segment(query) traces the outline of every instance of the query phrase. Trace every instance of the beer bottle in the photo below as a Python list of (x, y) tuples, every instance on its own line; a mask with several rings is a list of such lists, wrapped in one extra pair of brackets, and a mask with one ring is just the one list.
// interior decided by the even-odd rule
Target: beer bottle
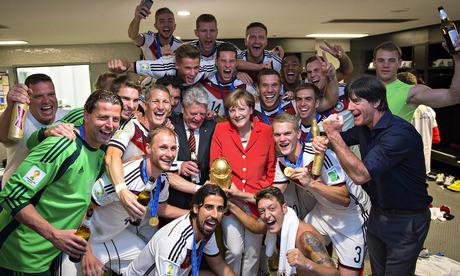
[(458, 34), (457, 29), (453, 21), (449, 19), (449, 18), (445, 10), (441, 5), (439, 8), (438, 6), (439, 15), (441, 19), (441, 24), (440, 29), (447, 46), (449, 53), (452, 54), (452, 55), (456, 53), (454, 46), (455, 41), (457, 40)]
[[(90, 232), (91, 218), (93, 211), (90, 207), (87, 211), (85, 220), (84, 220), (82, 224), (77, 230), (74, 234), (88, 241), (90, 237)], [(70, 256), (69, 255), (69, 260), (75, 263), (77, 263), (81, 261), (81, 257), (83, 256), (79, 256), (78, 258)]]
[[(312, 169), (312, 174), (314, 179), (318, 178), (321, 174), (323, 164), (324, 160), (324, 154), (326, 153), (315, 153), (314, 156), (313, 164)], [(312, 132), (312, 137), (319, 137), (320, 135), (320, 129), (317, 123), (316, 119), (313, 119), (310, 131)]]
[[(151, 180), (149, 179), (148, 183), (146, 185), (145, 189), (138, 195), (137, 202), (144, 206), (148, 206), (148, 205), (150, 201), (150, 194), (153, 187)], [(135, 226), (139, 226), (141, 221), (142, 220), (138, 219), (134, 221), (130, 221), (130, 224)]]
[[(196, 184), (200, 184), (200, 173), (199, 173), (196, 175), (191, 177), (191, 181)], [(197, 165), (199, 169), (199, 163), (197, 159), (197, 156), (195, 152), (191, 152), (191, 161), (192, 161), (197, 164)]]
[(24, 103), (14, 103), (11, 117), (9, 129), (8, 134), (8, 138), (11, 140), (15, 140), (15, 141), (23, 139), (24, 135), (24, 130), (26, 115), (28, 109), (28, 105)]

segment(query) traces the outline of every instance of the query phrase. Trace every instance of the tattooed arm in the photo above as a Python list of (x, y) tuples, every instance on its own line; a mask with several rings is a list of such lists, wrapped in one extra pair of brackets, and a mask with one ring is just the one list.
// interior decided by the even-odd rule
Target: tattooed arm
[(296, 267), (297, 271), (297, 275), (339, 275), (338, 271), (335, 267), (335, 265), (322, 242), (316, 235), (309, 231), (306, 231), (301, 234), (298, 241), (296, 249), (289, 250), (287, 253), (287, 258), (290, 265)]

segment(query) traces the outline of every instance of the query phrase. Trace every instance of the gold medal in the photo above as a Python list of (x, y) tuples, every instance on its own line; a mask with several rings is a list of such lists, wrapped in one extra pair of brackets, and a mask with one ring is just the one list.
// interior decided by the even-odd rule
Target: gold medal
[(149, 225), (153, 227), (155, 227), (159, 224), (159, 220), (158, 217), (151, 217), (149, 220)]
[(293, 168), (289, 167), (286, 167), (284, 170), (284, 172), (285, 176), (289, 177), (291, 176), (293, 172)]

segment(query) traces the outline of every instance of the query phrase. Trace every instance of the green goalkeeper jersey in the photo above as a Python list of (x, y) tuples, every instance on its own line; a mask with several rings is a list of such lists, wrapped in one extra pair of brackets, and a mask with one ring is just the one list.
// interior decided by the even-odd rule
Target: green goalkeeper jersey
[(35, 273), (47, 271), (52, 261), (60, 252), (51, 243), (36, 232), (15, 220), (13, 216), (28, 204), (32, 204), (40, 215), (52, 225), (61, 230), (78, 228), (83, 217), (90, 203), (92, 186), (101, 174), (104, 162), (104, 150), (92, 148), (75, 132), (77, 137), (74, 142), (64, 137), (49, 137), (33, 148), (29, 155), (20, 165), (0, 193), (0, 203), (3, 209), (0, 214), (0, 267), (24, 273)]

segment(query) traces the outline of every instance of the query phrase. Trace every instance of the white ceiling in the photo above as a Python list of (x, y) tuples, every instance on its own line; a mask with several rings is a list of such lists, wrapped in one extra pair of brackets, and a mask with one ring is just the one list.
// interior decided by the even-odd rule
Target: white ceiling
[[(269, 37), (301, 38), (310, 33), (357, 33), (380, 34), (439, 23), (437, 7), (443, 5), (452, 19), (456, 20), (460, 19), (460, 0), (454, 0), (297, 0), (155, 0), (151, 11), (166, 6), (175, 12), (188, 9), (192, 14), (187, 17), (176, 16), (177, 29), (174, 34), (184, 39), (194, 39), (195, 18), (202, 13), (213, 13), (218, 21), (219, 35), (220, 39), (243, 38), (246, 24), (254, 21), (264, 22), (269, 30)], [(135, 7), (141, 0), (0, 0), (0, 24), (8, 28), (0, 30), (0, 40), (26, 40), (32, 45), (56, 45), (130, 42), (127, 33), (128, 26), (133, 16)], [(402, 18), (417, 18), (417, 20), (405, 23), (377, 24), (325, 24), (324, 22), (335, 19), (399, 19)], [(141, 32), (153, 28), (153, 15), (141, 23)]]

